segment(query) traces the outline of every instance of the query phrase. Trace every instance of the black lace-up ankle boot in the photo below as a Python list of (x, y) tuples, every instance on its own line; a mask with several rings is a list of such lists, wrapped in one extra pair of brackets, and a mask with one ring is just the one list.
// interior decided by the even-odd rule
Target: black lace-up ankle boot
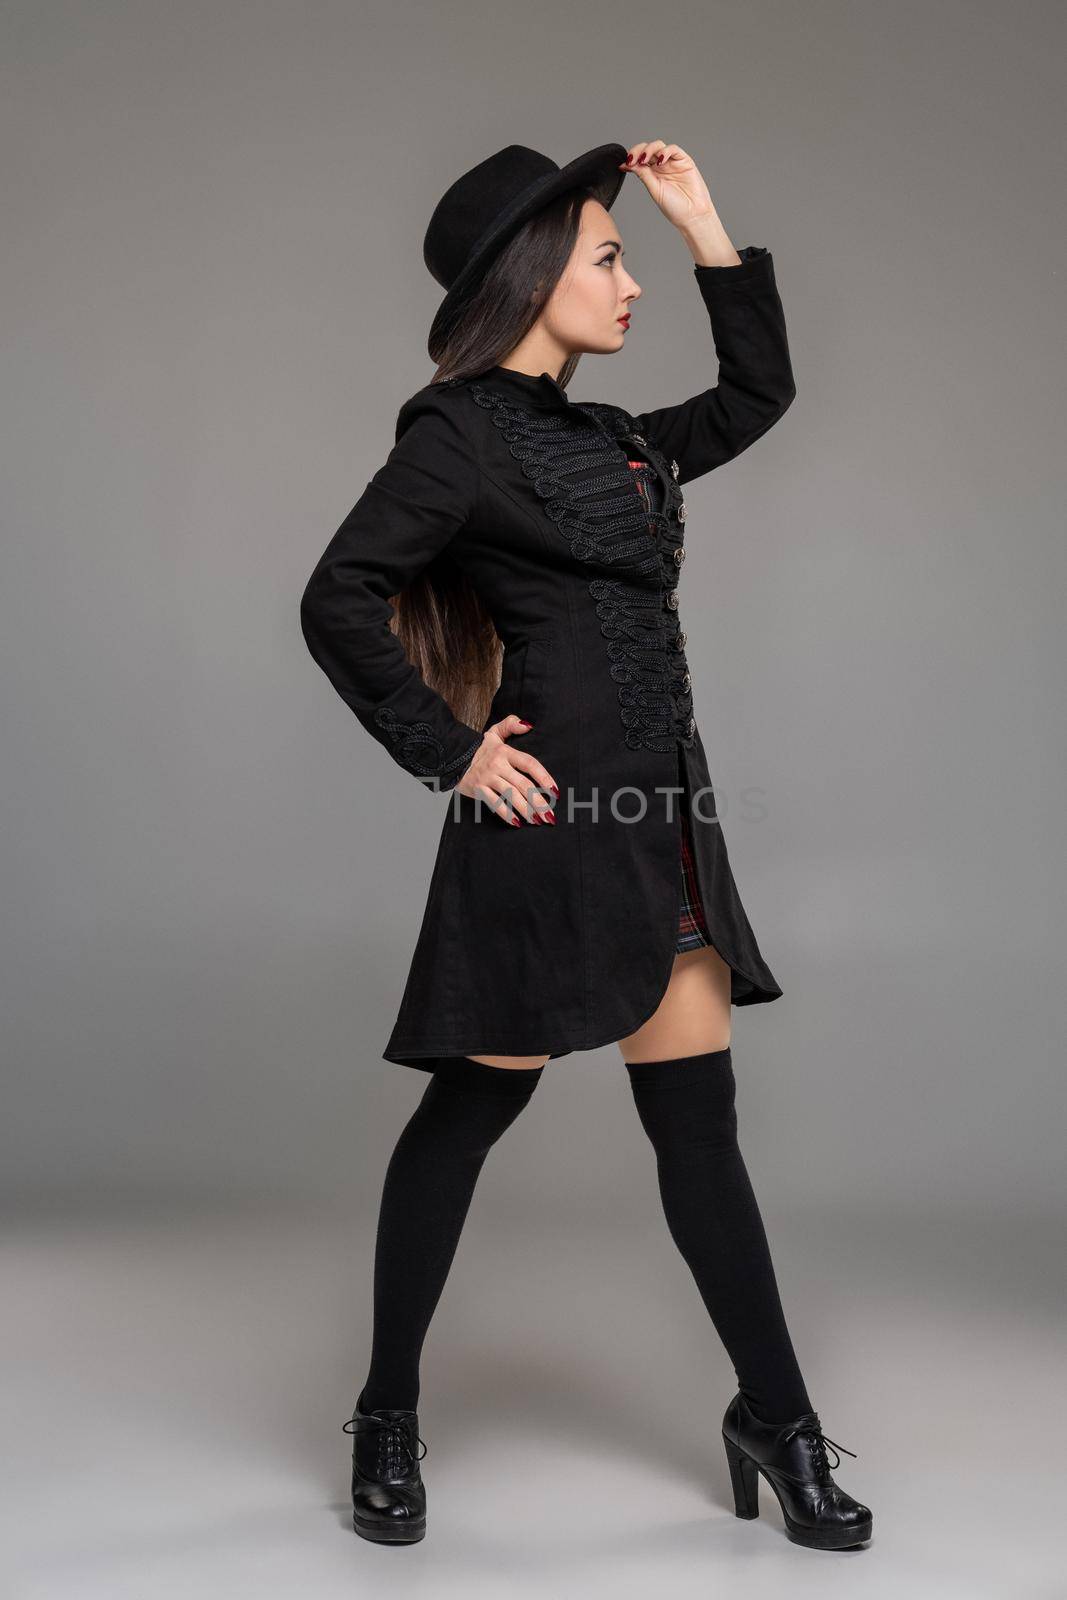
[(380, 1408), (368, 1413), (361, 1411), (363, 1393), (359, 1395), (352, 1417), (343, 1424), (343, 1430), (353, 1435), (352, 1468), (353, 1527), (360, 1536), (376, 1542), (407, 1543), (423, 1539), (426, 1529), (426, 1493), (419, 1466), (428, 1449), (420, 1437), (416, 1409)]
[[(738, 1518), (758, 1518), (758, 1476), (761, 1471), (779, 1500), (788, 1537), (801, 1545), (824, 1549), (846, 1548), (864, 1543), (871, 1538), (873, 1517), (869, 1507), (851, 1498), (833, 1481), (825, 1447), (856, 1455), (824, 1435), (817, 1412), (805, 1412), (786, 1423), (765, 1423), (756, 1418), (739, 1392), (726, 1408), (722, 1429)], [(833, 1464), (835, 1469), (841, 1464), (839, 1455)]]

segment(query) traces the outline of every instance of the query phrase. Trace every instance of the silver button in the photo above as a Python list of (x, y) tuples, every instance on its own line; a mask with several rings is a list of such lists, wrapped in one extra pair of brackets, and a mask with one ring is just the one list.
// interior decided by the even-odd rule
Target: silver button
[(680, 651), (684, 650), (687, 638), (687, 636), (684, 630), (679, 630), (675, 640), (675, 648)]
[(677, 511), (677, 518), (680, 523), (684, 523), (686, 519), (687, 513), (685, 502), (683, 500), (679, 505)]
[(673, 559), (676, 566), (680, 568), (685, 559), (686, 554), (685, 547), (677, 546), (673, 552)]
[(670, 469), (675, 479), (677, 480), (679, 476), (679, 467), (676, 460), (672, 459), (670, 465)]
[(690, 717), (686, 725), (686, 733), (687, 737), (692, 737), (696, 726), (694, 717)]
[(679, 601), (678, 593), (677, 589), (673, 588), (666, 593), (666, 606), (673, 611), (678, 609)]
[(686, 671), (682, 679), (682, 686), (683, 692), (688, 692), (691, 688), (692, 680), (689, 671)]

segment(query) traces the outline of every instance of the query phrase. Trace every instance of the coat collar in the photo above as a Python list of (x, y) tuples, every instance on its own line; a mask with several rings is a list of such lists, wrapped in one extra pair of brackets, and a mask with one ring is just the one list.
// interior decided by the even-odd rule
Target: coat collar
[(547, 371), (535, 376), (496, 364), (480, 375), (482, 381), (514, 398), (518, 403), (544, 409), (569, 408), (572, 404), (565, 391)]

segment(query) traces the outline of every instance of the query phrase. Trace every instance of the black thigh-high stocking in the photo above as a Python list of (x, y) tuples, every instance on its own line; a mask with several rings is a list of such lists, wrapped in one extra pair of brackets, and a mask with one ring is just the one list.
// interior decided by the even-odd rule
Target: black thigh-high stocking
[(787, 1421), (812, 1408), (785, 1320), (764, 1225), (737, 1139), (737, 1118), (731, 1048), (686, 1057), (626, 1064), (639, 1117), (656, 1153), (660, 1193), (670, 1233), (691, 1270), (717, 1332), (733, 1364), (741, 1394), (761, 1421)]
[(419, 1366), (423, 1343), (450, 1269), (481, 1168), (490, 1149), (526, 1106), (545, 1068), (500, 1068), (465, 1056), (439, 1057), (422, 1099), (402, 1131), (387, 1167), (379, 1212), (373, 1282), (373, 1335), (369, 1374), (357, 1404), (362, 1411), (384, 1408), (418, 1408)]

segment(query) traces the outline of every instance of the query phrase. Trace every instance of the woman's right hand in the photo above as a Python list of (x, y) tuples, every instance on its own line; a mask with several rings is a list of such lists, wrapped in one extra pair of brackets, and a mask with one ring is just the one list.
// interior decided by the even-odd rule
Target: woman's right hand
[(507, 740), (514, 734), (526, 732), (532, 725), (514, 714), (509, 714), (487, 728), (482, 742), (455, 789), (469, 798), (481, 800), (506, 822), (521, 827), (522, 822), (554, 824), (555, 820), (551, 807), (553, 794), (558, 797), (558, 787), (546, 768), (530, 753), (508, 745)]

